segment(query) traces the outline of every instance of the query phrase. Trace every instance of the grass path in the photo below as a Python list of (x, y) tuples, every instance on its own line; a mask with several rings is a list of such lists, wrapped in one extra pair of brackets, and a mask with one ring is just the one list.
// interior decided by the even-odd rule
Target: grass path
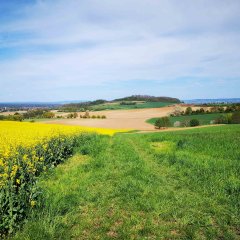
[[(44, 240), (59, 239), (237, 239), (236, 230), (227, 226), (234, 222), (229, 216), (229, 210), (225, 205), (225, 199), (215, 197), (203, 188), (200, 187), (198, 182), (188, 176), (190, 165), (182, 173), (174, 163), (184, 155), (184, 150), (176, 150), (175, 143), (168, 140), (159, 145), (161, 151), (155, 152), (151, 146), (151, 142), (156, 140), (159, 135), (145, 136), (137, 134), (135, 135), (118, 135), (111, 138), (102, 136), (87, 144), (82, 148), (76, 150), (76, 154), (65, 163), (43, 177), (39, 184), (45, 192), (44, 204), (39, 207), (38, 211), (34, 211), (32, 216), (21, 232), (16, 235), (14, 239), (40, 239)], [(90, 155), (82, 155), (83, 152)]]

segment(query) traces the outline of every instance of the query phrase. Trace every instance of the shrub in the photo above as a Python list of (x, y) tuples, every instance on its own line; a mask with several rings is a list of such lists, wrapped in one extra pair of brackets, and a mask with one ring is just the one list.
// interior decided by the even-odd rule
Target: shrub
[(232, 123), (232, 114), (227, 114), (225, 115), (220, 115), (216, 120), (215, 118), (215, 123), (218, 124), (228, 124)]
[(104, 115), (101, 116), (102, 119), (106, 119), (106, 116)]
[(161, 129), (159, 128), (161, 128), (170, 126), (170, 122), (169, 117), (164, 117), (157, 119), (155, 123), (155, 128)]
[(74, 114), (73, 113), (69, 113), (67, 116), (67, 118), (73, 118), (74, 116)]
[(83, 116), (83, 118), (90, 118), (89, 110), (88, 112), (87, 110)]
[(185, 120), (181, 122), (181, 126), (184, 127), (188, 127), (189, 125), (189, 120)]
[(94, 115), (93, 114), (91, 118), (94, 119), (97, 117)]
[(73, 114), (73, 118), (77, 118), (78, 116), (78, 115), (75, 111)]
[(190, 126), (192, 127), (201, 125), (200, 124), (200, 123), (198, 119), (191, 119), (190, 122)]
[(187, 115), (191, 115), (192, 113), (192, 108), (191, 107), (187, 107), (185, 111), (186, 116)]
[(232, 123), (235, 124), (240, 124), (240, 112), (234, 112), (232, 115)]
[(175, 123), (174, 121), (174, 127), (180, 127), (181, 126), (181, 122), (180, 121), (176, 121)]
[(218, 107), (218, 110), (217, 111), (221, 113), (223, 113), (225, 111), (224, 108), (225, 107)]
[(54, 118), (55, 116), (56, 115), (52, 112), (46, 112), (44, 113), (43, 114), (43, 118)]

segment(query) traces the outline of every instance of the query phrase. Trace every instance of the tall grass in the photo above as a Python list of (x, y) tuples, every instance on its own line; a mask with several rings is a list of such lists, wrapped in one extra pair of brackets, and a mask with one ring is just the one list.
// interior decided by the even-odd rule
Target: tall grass
[(240, 213), (239, 214), (240, 186), (239, 174), (240, 170), (240, 125), (234, 125), (174, 132), (147, 134), (121, 134), (113, 137), (99, 136), (79, 140), (81, 144), (75, 150), (75, 155), (66, 162), (44, 176), (38, 184), (45, 193), (40, 205), (33, 211), (29, 221), (17, 234), (14, 239), (148, 239), (239, 239)]

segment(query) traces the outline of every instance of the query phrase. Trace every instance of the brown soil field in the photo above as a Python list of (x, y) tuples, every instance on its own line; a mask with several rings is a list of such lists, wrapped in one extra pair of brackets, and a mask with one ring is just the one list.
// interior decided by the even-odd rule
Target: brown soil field
[[(58, 119), (48, 120), (41, 123), (50, 124), (57, 124), (70, 125), (83, 126), (104, 128), (117, 129), (127, 129), (144, 131), (148, 132), (149, 131), (160, 131), (155, 129), (153, 125), (146, 123), (146, 120), (157, 117), (168, 116), (172, 112), (173, 112), (176, 106), (167, 106), (169, 107), (154, 108), (142, 109), (120, 110), (107, 110), (103, 111), (89, 112), (90, 116), (95, 115), (105, 115), (107, 119), (85, 119), (81, 118), (73, 119), (67, 119), (66, 116), (70, 113), (57, 112), (57, 110), (52, 111), (58, 116), (63, 116), (63, 119)], [(16, 112), (5, 112), (0, 114), (6, 115), (13, 114)], [(183, 112), (187, 106), (179, 105)], [(161, 131), (176, 130), (176, 128), (169, 128), (166, 130), (159, 130)], [(78, 112), (78, 115), (84, 115), (84, 112)], [(200, 108), (198, 107), (192, 107), (195, 110)], [(20, 114), (26, 111), (19, 111)]]
[[(47, 122), (48, 124), (52, 123), (68, 125), (74, 125), (94, 127), (104, 128), (117, 129), (131, 129), (145, 131), (154, 130), (154, 126), (150, 124), (146, 123), (146, 120), (151, 118), (158, 117), (166, 116), (173, 112), (175, 108), (173, 105), (169, 107), (155, 108), (143, 109), (121, 110), (114, 110), (104, 111), (90, 112), (90, 115), (104, 115), (108, 118), (104, 119), (84, 119), (80, 118), (74, 119), (63, 119), (51, 120)], [(63, 113), (62, 116), (65, 116), (69, 113)], [(182, 107), (182, 110), (185, 110), (185, 107)], [(77, 113), (82, 115), (85, 113)]]
[(9, 112), (11, 111), (7, 112), (1, 112), (0, 115), (8, 116), (9, 115), (13, 115), (17, 112), (20, 113), (21, 114), (27, 112), (25, 111), (18, 111), (14, 112), (16, 111), (11, 112), (13, 111)]

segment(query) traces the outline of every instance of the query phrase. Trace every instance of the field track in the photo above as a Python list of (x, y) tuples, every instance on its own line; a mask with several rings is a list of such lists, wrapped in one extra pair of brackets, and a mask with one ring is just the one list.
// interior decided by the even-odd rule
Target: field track
[(223, 126), (226, 124), (214, 124), (210, 125), (205, 125), (193, 127), (184, 127), (180, 128), (172, 127), (164, 129), (158, 130), (160, 129), (146, 130), (142, 130), (135, 133), (146, 133), (161, 132), (165, 132), (180, 131), (192, 129), (203, 128), (212, 127)]

